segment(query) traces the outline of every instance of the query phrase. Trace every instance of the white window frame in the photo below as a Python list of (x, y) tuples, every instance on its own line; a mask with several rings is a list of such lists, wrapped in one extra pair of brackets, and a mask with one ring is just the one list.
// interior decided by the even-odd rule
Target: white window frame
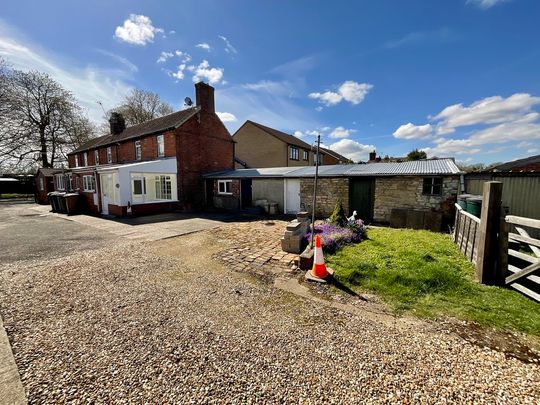
[(83, 156), (84, 166), (87, 167), (88, 165), (88, 153), (86, 152), (84, 152)]
[(137, 141), (135, 141), (135, 159), (138, 161), (142, 160), (142, 148), (141, 141), (139, 140)]
[(39, 185), (40, 191), (44, 191), (44, 181), (43, 177), (40, 177), (39, 180)]
[(75, 167), (79, 167), (79, 163), (78, 154), (76, 154), (75, 157)]
[(73, 189), (76, 190), (80, 189), (79, 182), (79, 176), (74, 176), (73, 179)]
[(293, 160), (298, 161), (299, 159), (299, 148), (294, 146), (290, 146), (289, 149), (289, 156), (290, 160)]
[[(146, 194), (146, 189), (147, 191), (146, 184), (146, 178), (143, 176), (139, 176), (141, 177), (136, 177), (132, 178), (132, 193), (135, 198), (143, 198)], [(142, 193), (138, 194), (135, 193), (135, 182), (140, 180), (141, 184), (141, 189)]]
[(95, 165), (99, 165), (100, 163), (99, 154), (99, 150), (97, 149), (94, 151)]
[[(218, 180), (218, 194), (221, 195), (231, 195), (233, 194), (232, 189), (232, 180)], [(222, 189), (222, 184), (223, 186), (223, 192)], [(229, 189), (229, 191), (226, 190)]]
[(162, 133), (161, 135), (157, 135), (156, 139), (157, 141), (157, 153), (158, 157), (164, 157), (165, 155), (165, 149), (164, 136)]
[(55, 177), (55, 186), (56, 190), (65, 190), (65, 186), (66, 186), (65, 182), (65, 178), (63, 174), (56, 174)]
[(92, 175), (84, 175), (83, 178), (83, 191), (88, 192), (95, 192), (96, 185), (95, 182), (95, 177)]
[(309, 161), (309, 152), (305, 150), (303, 150), (303, 160), (305, 161)]
[(112, 162), (112, 149), (111, 147), (107, 147), (107, 163), (111, 164)]
[[(173, 200), (173, 193), (172, 186), (173, 184), (171, 175), (155, 175), (155, 200)], [(169, 184), (169, 191), (167, 194), (167, 184)], [(163, 182), (165, 186), (165, 191), (163, 188)]]

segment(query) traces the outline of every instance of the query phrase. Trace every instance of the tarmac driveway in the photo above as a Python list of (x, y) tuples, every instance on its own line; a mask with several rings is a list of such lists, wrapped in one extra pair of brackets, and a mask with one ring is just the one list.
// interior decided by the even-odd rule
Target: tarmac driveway
[(129, 239), (145, 241), (154, 241), (214, 228), (229, 222), (243, 220), (232, 215), (216, 214), (193, 215), (174, 213), (148, 216), (139, 218), (119, 219), (97, 217), (85, 215), (70, 216), (50, 213), (50, 206), (25, 203), (0, 202), (0, 271), (4, 265), (18, 261), (59, 258), (78, 252), (103, 248), (118, 239)]

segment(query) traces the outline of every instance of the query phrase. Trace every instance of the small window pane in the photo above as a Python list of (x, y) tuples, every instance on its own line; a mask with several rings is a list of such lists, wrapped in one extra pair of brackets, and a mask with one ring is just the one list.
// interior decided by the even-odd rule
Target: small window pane
[(141, 195), (143, 194), (142, 189), (142, 180), (138, 179), (140, 180), (134, 180), (133, 187), (133, 193), (136, 195)]

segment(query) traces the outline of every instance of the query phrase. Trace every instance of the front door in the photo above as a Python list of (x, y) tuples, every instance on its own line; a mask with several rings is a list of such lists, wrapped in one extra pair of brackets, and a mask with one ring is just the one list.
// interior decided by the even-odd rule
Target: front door
[(100, 176), (101, 196), (102, 208), (101, 210), (102, 214), (109, 215), (108, 205), (114, 202), (114, 180), (112, 172), (111, 174), (101, 174)]
[(253, 206), (252, 205), (252, 179), (242, 179), (241, 182), (241, 201), (242, 205), (241, 208), (245, 209), (245, 208)]
[(295, 214), (299, 212), (301, 203), (300, 202), (300, 179), (286, 179), (285, 190), (285, 212), (288, 214)]
[(374, 178), (355, 177), (350, 179), (349, 196), (349, 216), (354, 212), (352, 211), (357, 211), (356, 219), (361, 219), (365, 221), (371, 221), (373, 218), (374, 186)]

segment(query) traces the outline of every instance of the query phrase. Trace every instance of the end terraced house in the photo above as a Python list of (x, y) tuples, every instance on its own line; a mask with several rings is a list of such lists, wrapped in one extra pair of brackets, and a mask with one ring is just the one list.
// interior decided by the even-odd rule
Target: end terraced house
[(193, 209), (204, 205), (206, 192), (201, 174), (234, 168), (234, 143), (229, 132), (215, 113), (214, 98), (214, 88), (200, 81), (196, 85), (196, 106), (126, 128), (123, 117), (117, 113), (112, 114), (110, 120), (110, 134), (93, 139), (68, 155), (70, 174), (56, 174), (56, 190), (73, 190), (79, 193), (85, 209), (90, 212), (122, 216), (130, 214), (137, 215), (181, 209)]

